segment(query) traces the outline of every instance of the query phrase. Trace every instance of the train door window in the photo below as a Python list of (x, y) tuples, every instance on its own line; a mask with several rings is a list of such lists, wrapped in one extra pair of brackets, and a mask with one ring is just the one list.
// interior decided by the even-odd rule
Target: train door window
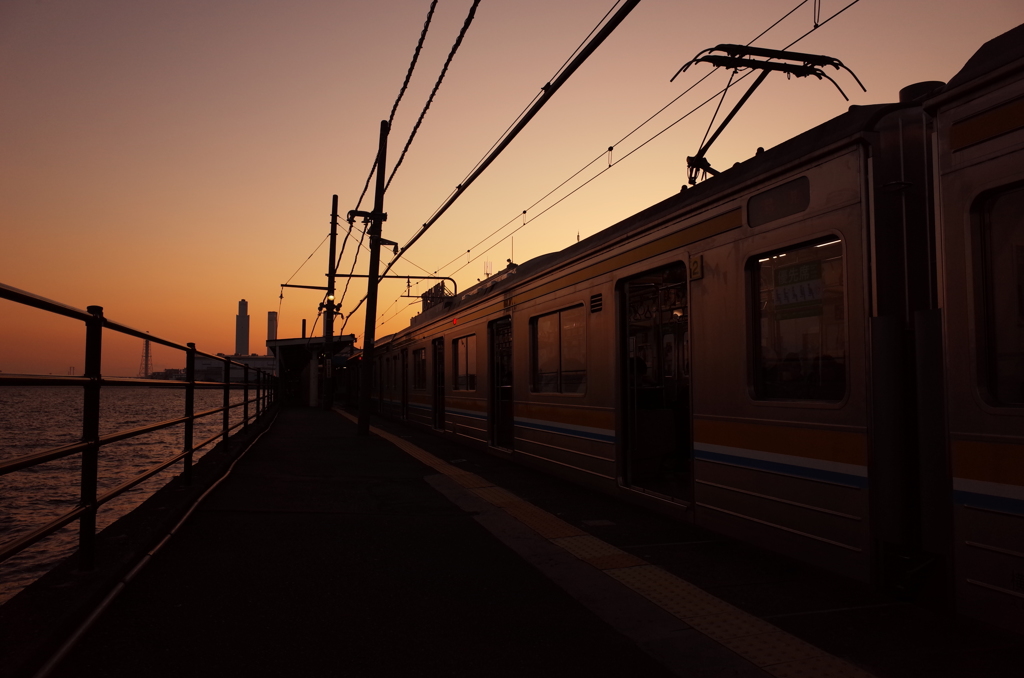
[(992, 403), (1002, 405), (1024, 405), (1024, 186), (998, 192), (984, 201), (975, 216), (981, 216), (978, 276), (980, 335), (979, 347), (980, 353), (981, 381)]
[(690, 327), (687, 291), (688, 268), (687, 264), (676, 264), (667, 268), (651, 271), (627, 281), (621, 290), (625, 313), (621, 317), (625, 351), (620, 380), (624, 390), (624, 479), (630, 486), (678, 500), (688, 500), (692, 495), (692, 477), (689, 336)]
[(445, 410), (444, 347), (444, 338), (440, 338), (432, 340), (433, 364), (433, 388), (432, 417), (434, 429), (445, 430)]
[(476, 339), (475, 334), (453, 340), (453, 350), (454, 390), (472, 391), (476, 389)]
[(490, 326), (491, 359), (490, 384), (492, 403), (492, 444), (496, 447), (511, 451), (514, 445), (514, 403), (513, 374), (512, 329), (511, 318), (506, 317), (493, 322)]
[(413, 358), (413, 379), (412, 388), (419, 390), (426, 389), (426, 348), (414, 349), (412, 356)]
[(401, 415), (403, 419), (408, 419), (408, 398), (409, 372), (408, 349), (403, 348), (401, 351), (401, 370), (399, 380), (401, 399)]
[(823, 241), (763, 255), (750, 261), (754, 316), (752, 325), (755, 333), (753, 364), (755, 396), (760, 399), (777, 399), (838, 401), (844, 397), (846, 390), (845, 300), (843, 278), (842, 240), (832, 237)]
[(586, 357), (585, 306), (579, 305), (574, 307), (536, 317), (531, 320), (531, 334), (533, 370), (533, 391), (538, 392), (581, 394), (586, 391)]

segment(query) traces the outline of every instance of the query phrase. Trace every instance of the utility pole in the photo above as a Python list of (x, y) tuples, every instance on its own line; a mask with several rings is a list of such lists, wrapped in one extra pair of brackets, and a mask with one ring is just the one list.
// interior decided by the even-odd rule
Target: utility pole
[(331, 225), (329, 250), (327, 298), (324, 311), (324, 354), (323, 389), (321, 401), (324, 410), (330, 410), (333, 404), (334, 387), (333, 382), (333, 359), (332, 350), (335, 307), (334, 301), (335, 295), (336, 265), (335, 261), (338, 217), (338, 195), (333, 195), (332, 202)]
[(375, 337), (375, 328), (382, 224), (386, 217), (383, 211), (383, 202), (385, 187), (385, 175), (387, 140), (389, 132), (389, 123), (385, 120), (381, 121), (377, 167), (375, 200), (369, 229), (370, 241), (370, 255), (362, 359), (357, 433), (361, 435), (369, 435), (369, 419), (373, 372), (373, 352)]

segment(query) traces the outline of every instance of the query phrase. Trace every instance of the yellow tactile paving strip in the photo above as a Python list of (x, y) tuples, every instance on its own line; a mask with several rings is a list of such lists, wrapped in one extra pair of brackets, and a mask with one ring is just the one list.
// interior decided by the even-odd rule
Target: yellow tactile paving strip
[[(764, 621), (737, 608), (672, 574), (597, 538), (478, 476), (442, 460), (403, 439), (372, 426), (371, 431), (428, 466), (445, 475), (480, 498), (501, 509), (572, 555), (600, 570), (661, 607), (699, 632), (714, 640), (778, 678), (872, 678), (870, 674), (799, 639)], [(335, 409), (339, 414), (355, 421), (348, 413)]]

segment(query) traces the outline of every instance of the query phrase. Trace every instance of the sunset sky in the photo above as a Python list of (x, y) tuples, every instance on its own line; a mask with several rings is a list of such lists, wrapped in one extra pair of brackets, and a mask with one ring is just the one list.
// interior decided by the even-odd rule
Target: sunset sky
[[(431, 0), (4, 0), (0, 5), (0, 282), (74, 306), (102, 305), (109, 319), (211, 352), (232, 352), (238, 299), (249, 300), (252, 352), (264, 353), (267, 312), (281, 310), (279, 337), (298, 337), (303, 317), (312, 324), (321, 295), (314, 291), (280, 290), (327, 235), (332, 194), (338, 194), (342, 214), (354, 208), (373, 161), (380, 121), (387, 118), (408, 66)], [(449, 275), (467, 261), (466, 250), (520, 214), (710, 71), (699, 64), (670, 83), (671, 75), (701, 50), (719, 43), (747, 43), (798, 4), (799, 0), (644, 0), (502, 156), (407, 254), (397, 273)], [(616, 0), (484, 0), (411, 149), (386, 196), (384, 237), (405, 244), (612, 7)], [(900, 87), (923, 80), (948, 80), (982, 43), (1024, 21), (1021, 0), (862, 0), (791, 49), (839, 57), (869, 89), (863, 94), (846, 72), (832, 75), (852, 99), (848, 102), (826, 81), (770, 76), (708, 154), (713, 166), (727, 167), (845, 111), (849, 105), (896, 101)], [(454, 275), (463, 290), (483, 276), (487, 260), (497, 272), (509, 257), (520, 263), (584, 238), (678, 191), (685, 180), (685, 157), (696, 152), (714, 109), (714, 101), (665, 133), (490, 251), (472, 250), (474, 261)], [(0, 372), (82, 374), (84, 330), (80, 324), (0, 300)], [(440, 0), (415, 75), (395, 118), (388, 163), (394, 164), (473, 1)], [(610, 159), (617, 161), (718, 91), (729, 78), (719, 71), (615, 148)], [(387, 281), (381, 285), (378, 336), (403, 328), (419, 306), (402, 297), (405, 282)], [(133, 375), (138, 371), (142, 342), (106, 335), (105, 375)], [(813, 27), (815, 3), (811, 0), (755, 44), (781, 49)], [(290, 282), (322, 286), (327, 265), (326, 243)], [(609, 164), (603, 157), (575, 180), (528, 212), (528, 220)], [(182, 354), (158, 349), (156, 368), (183, 366)], [(365, 283), (353, 282), (341, 310), (347, 315), (363, 295)], [(850, 2), (821, 0), (822, 21)], [(344, 332), (363, 334), (362, 310), (354, 314)], [(355, 246), (350, 243), (340, 270), (348, 271)], [(365, 250), (355, 271), (365, 274)], [(729, 107), (746, 87), (730, 92)], [(372, 188), (361, 209), (372, 207)]]

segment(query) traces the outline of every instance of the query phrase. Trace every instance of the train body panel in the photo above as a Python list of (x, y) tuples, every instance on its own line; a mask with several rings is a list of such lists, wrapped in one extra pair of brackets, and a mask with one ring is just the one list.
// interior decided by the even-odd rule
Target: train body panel
[(511, 266), (455, 297), (432, 301), (408, 328), (377, 343), (374, 393), (379, 409), (485, 450), (661, 510), (717, 531), (910, 596), (956, 604), (959, 609), (1019, 631), (1024, 623), (1024, 225), (1024, 57), (1005, 45), (1024, 42), (1022, 27), (985, 46), (949, 85), (924, 82), (906, 89), (896, 104), (852, 108), (846, 113), (563, 250)]
[(1024, 49), (1002, 38), (985, 47), (1017, 56), (994, 69), (978, 63), (982, 77), (951, 81), (949, 90), (929, 104), (935, 119), (936, 176), (943, 317), (944, 365), (948, 442), (952, 482), (956, 596), (958, 607), (974, 615), (1008, 620), (1008, 626), (1024, 633)]

